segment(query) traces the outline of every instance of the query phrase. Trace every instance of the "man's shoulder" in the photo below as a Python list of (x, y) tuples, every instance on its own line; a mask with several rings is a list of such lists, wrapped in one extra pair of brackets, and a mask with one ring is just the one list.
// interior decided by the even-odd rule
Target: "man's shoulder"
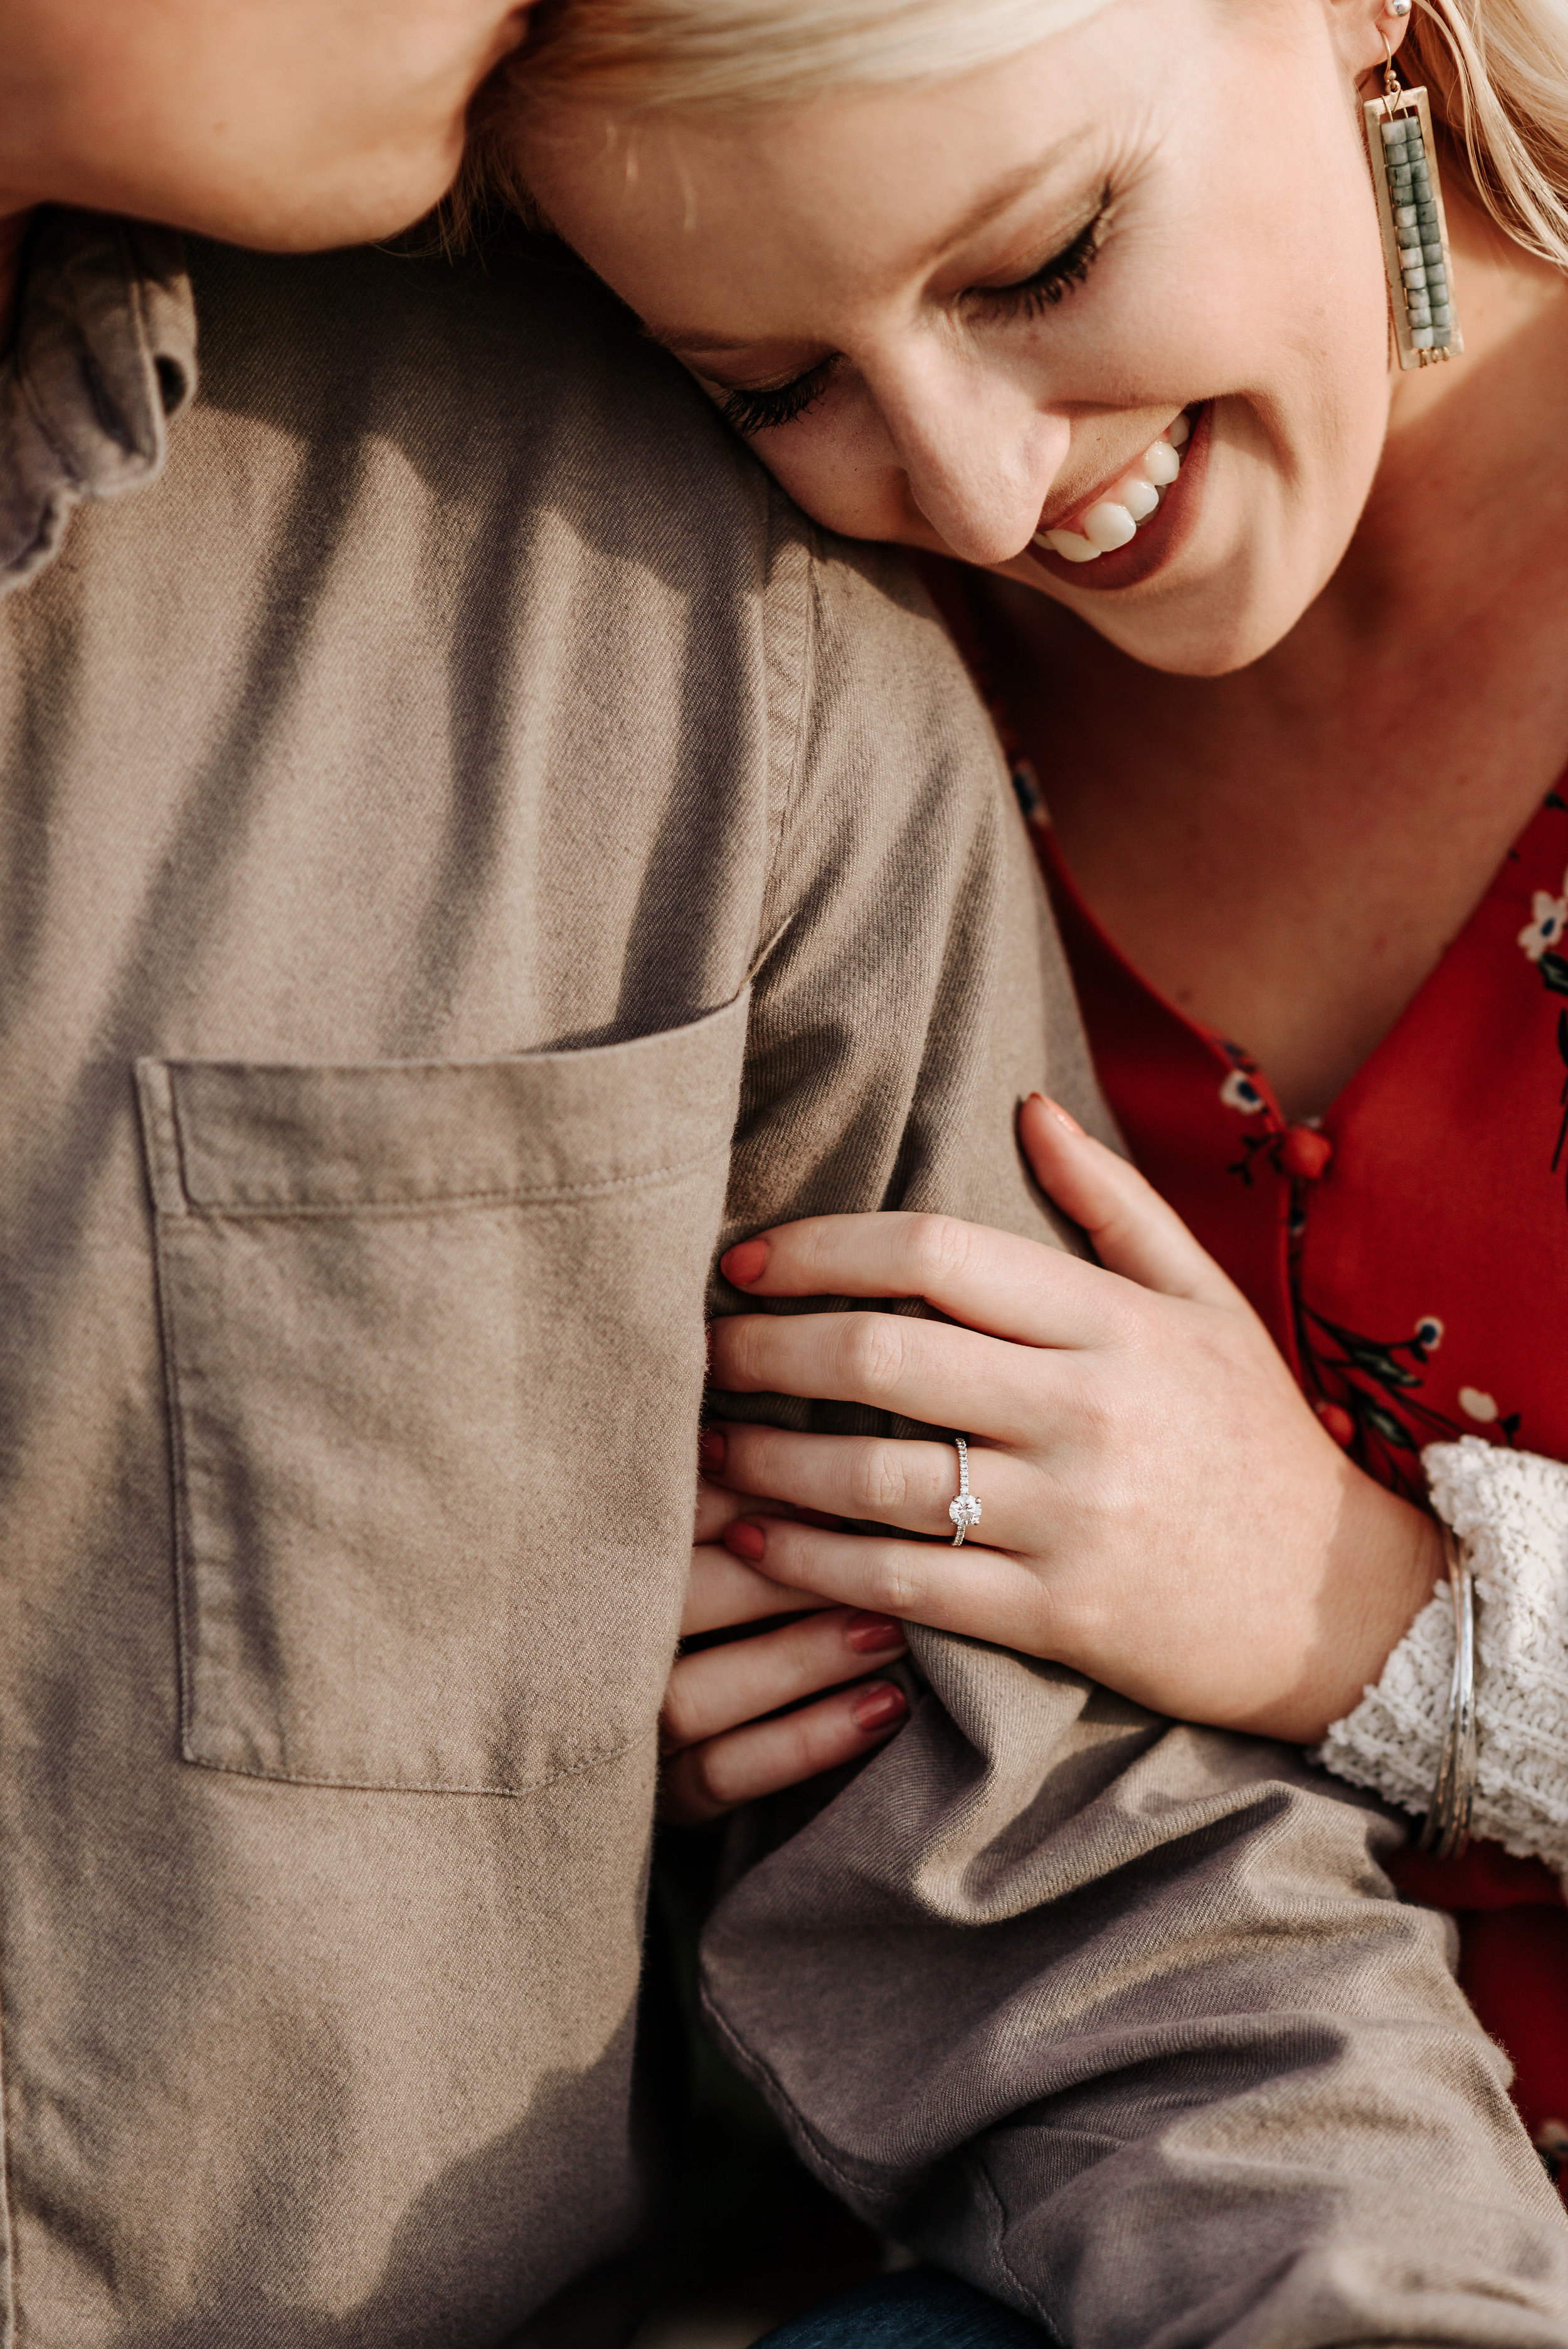
[(190, 256), (201, 338), (203, 401), (316, 446), (374, 440), (397, 447), (429, 489), (461, 504), (511, 485), (591, 512), (613, 512), (633, 543), (651, 527), (707, 536), (719, 521), (750, 537), (779, 531), (778, 508), (765, 477), (683, 370), (643, 337), (628, 314), (573, 258), (545, 239), (518, 239), (511, 245), (454, 259), (438, 254), (365, 247), (315, 255), (264, 255), (191, 241)]

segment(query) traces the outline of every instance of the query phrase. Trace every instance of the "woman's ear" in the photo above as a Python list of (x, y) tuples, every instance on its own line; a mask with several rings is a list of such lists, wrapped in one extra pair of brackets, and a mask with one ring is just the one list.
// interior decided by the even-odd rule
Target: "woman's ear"
[(1345, 71), (1357, 85), (1375, 70), (1383, 68), (1388, 53), (1398, 53), (1412, 17), (1409, 2), (1397, 14), (1397, 0), (1323, 0), (1332, 36)]

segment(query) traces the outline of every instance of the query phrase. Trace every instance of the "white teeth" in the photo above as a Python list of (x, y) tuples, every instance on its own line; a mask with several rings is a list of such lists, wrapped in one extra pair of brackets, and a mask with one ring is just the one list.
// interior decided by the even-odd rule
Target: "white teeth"
[(1079, 531), (1056, 528), (1034, 533), (1033, 543), (1054, 552), (1069, 563), (1084, 564), (1130, 543), (1140, 525), (1160, 507), (1161, 492), (1179, 477), (1181, 460), (1178, 452), (1191, 435), (1187, 417), (1179, 414), (1166, 432), (1140, 459), (1141, 471), (1132, 471), (1116, 485), (1115, 494), (1099, 500), (1081, 515)]
[(1137, 523), (1126, 505), (1109, 500), (1095, 503), (1081, 518), (1084, 535), (1101, 552), (1111, 551), (1130, 542), (1136, 533)]
[(1054, 529), (1035, 535), (1035, 543), (1045, 545), (1069, 562), (1081, 563), (1098, 559), (1100, 550), (1087, 538), (1070, 531)]

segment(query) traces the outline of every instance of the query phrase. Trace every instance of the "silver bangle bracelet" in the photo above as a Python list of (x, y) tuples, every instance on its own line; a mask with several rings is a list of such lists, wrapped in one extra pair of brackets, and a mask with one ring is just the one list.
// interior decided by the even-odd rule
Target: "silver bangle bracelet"
[(1455, 1620), (1455, 1652), (1448, 1723), (1429, 1808), (1417, 1848), (1437, 1858), (1462, 1856), (1469, 1844), (1476, 1776), (1475, 1659), (1473, 1581), (1468, 1557), (1450, 1528), (1440, 1525)]

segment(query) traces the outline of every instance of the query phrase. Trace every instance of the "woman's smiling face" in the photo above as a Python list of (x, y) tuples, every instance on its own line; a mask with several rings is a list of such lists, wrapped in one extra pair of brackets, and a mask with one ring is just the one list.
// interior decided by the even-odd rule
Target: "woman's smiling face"
[[(1371, 8), (1350, 0), (1118, 0), (1011, 60), (940, 87), (856, 94), (731, 120), (629, 119), (574, 105), (535, 112), (523, 129), (521, 164), (547, 217), (717, 398), (803, 508), (836, 531), (949, 553), (1043, 589), (1139, 659), (1176, 672), (1218, 674), (1257, 657), (1290, 628), (1337, 565), (1367, 495), (1387, 428), (1389, 390), (1386, 283), (1353, 83), (1381, 50)], [(1174, 469), (1144, 452), (1191, 425), (1180, 476), (1127, 547), (1082, 560), (1083, 515), (1105, 539), (1104, 503), (1150, 504), (1136, 482)], [(1065, 523), (1078, 562), (1036, 543)]]

